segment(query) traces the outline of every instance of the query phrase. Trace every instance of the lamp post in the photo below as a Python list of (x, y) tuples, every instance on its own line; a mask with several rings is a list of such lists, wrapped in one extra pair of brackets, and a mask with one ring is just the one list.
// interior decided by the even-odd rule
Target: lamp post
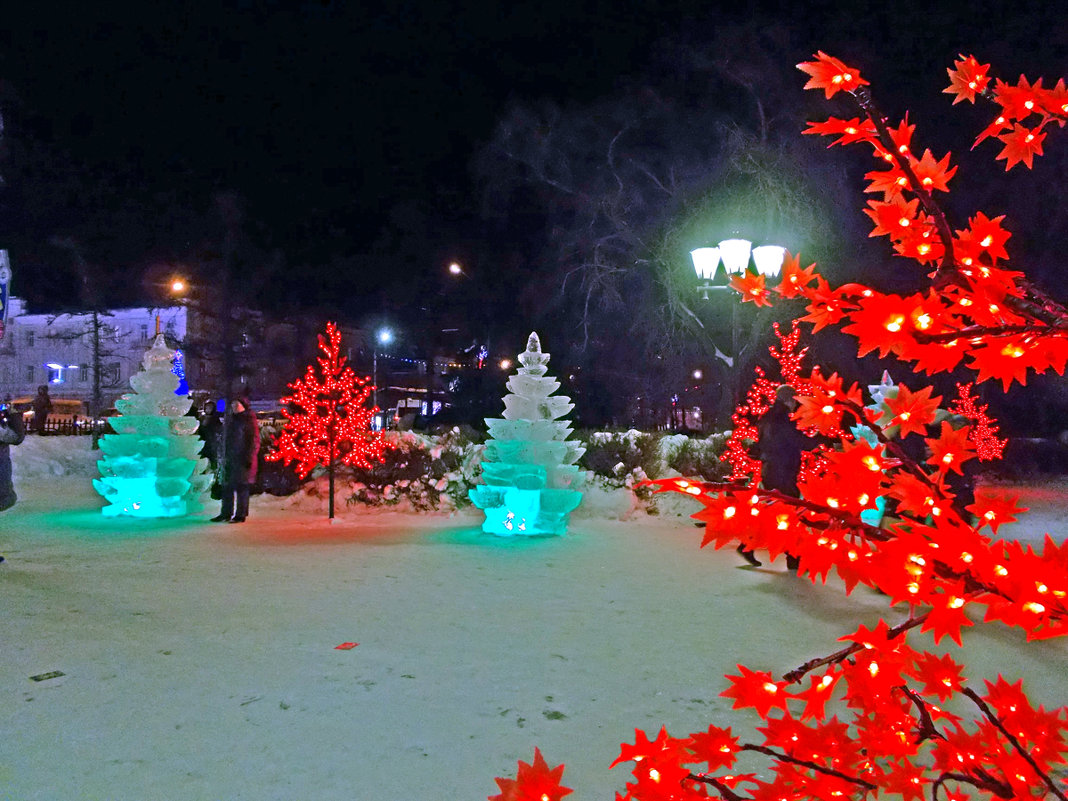
[[(378, 409), (378, 375), (377, 366), (378, 350), (380, 345), (384, 346), (389, 344), (394, 338), (391, 330), (387, 328), (381, 328), (376, 332), (375, 339), (375, 346), (373, 352), (373, 405)], [(380, 429), (385, 425), (379, 425)], [(378, 413), (376, 411), (376, 422)]]
[[(785, 248), (777, 245), (762, 245), (755, 248), (749, 240), (738, 238), (722, 240), (716, 247), (701, 247), (691, 251), (691, 257), (697, 277), (706, 283), (698, 287), (704, 299), (709, 299), (709, 292), (730, 289), (728, 284), (711, 284), (721, 262), (728, 279), (735, 275), (744, 275), (749, 269), (750, 262), (754, 264), (757, 273), (768, 278), (778, 277), (785, 257)], [(731, 376), (732, 408), (736, 407), (738, 402), (739, 335), (737, 315), (738, 303), (731, 303)]]

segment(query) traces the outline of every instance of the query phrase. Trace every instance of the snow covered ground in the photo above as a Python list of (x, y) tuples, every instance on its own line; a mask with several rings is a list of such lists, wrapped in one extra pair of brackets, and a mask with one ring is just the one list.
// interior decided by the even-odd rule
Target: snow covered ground
[[(602, 497), (574, 521), (568, 537), (529, 541), (498, 540), (481, 534), (477, 512), (446, 516), (356, 512), (342, 506), (339, 521), (285, 499), (254, 497), (250, 520), (242, 525), (212, 524), (202, 517), (177, 522), (103, 519), (89, 481), (94, 458), (81, 438), (32, 438), (13, 450), (20, 503), (0, 518), (0, 665), (0, 799), (143, 801), (165, 800), (458, 801), (496, 794), (495, 775), (514, 775), (516, 759), (530, 760), (537, 745), (551, 763), (566, 762), (564, 778), (579, 800), (606, 801), (626, 782), (625, 768), (607, 769), (636, 727), (684, 734), (717, 723), (748, 735), (755, 719), (732, 711), (718, 694), (736, 663), (781, 672), (834, 649), (836, 638), (885, 613), (885, 598), (862, 590), (845, 599), (837, 585), (813, 586), (774, 566), (741, 570), (735, 553), (699, 550), (700, 532), (683, 516), (615, 518), (619, 509)], [(1033, 698), (1051, 707), (1068, 702), (1068, 649), (1059, 641), (1025, 645), (1017, 633), (983, 625), (964, 637), (971, 678), (1021, 675)], [(1062, 539), (1068, 527), (1068, 482), (1019, 489), (1034, 512), (1006, 533), (1038, 541), (1046, 529)], [(30, 679), (53, 670), (65, 675), (40, 681)]]

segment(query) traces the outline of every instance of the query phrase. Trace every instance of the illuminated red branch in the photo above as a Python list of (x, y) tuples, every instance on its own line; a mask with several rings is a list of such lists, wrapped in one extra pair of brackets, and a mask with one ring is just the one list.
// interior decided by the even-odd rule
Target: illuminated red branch
[(943, 343), (961, 339), (984, 338), (986, 339), (1022, 335), (1053, 336), (1061, 336), (1068, 337), (1068, 317), (1055, 326), (1040, 324), (992, 326), (984, 326), (974, 325), (939, 333), (916, 332), (915, 337), (920, 343)]
[(999, 731), (1012, 746), (1015, 751), (1019, 754), (1044, 781), (1048, 790), (1056, 796), (1061, 801), (1068, 801), (1068, 797), (1039, 766), (1033, 758), (1031, 754), (1012, 733), (1007, 730), (1001, 720), (990, 708), (979, 695), (969, 688), (963, 688), (961, 693), (970, 699)]
[[(838, 778), (856, 785), (866, 791), (872, 791), (879, 790), (878, 786), (859, 778), (811, 761), (797, 758), (778, 750), (755, 744), (747, 743), (739, 746), (738, 750), (760, 753), (771, 757), (779, 761), (799, 766), (827, 776)], [(688, 778), (692, 780), (707, 783), (718, 788), (723, 786), (714, 779), (698, 774), (691, 773)], [(740, 797), (730, 793), (736, 800)]]
[[(878, 139), (885, 153), (906, 176), (911, 190), (920, 199), (925, 211), (933, 217), (938, 235), (944, 250), (939, 272), (943, 271), (955, 272), (958, 267), (954, 254), (953, 235), (943, 210), (917, 176), (910, 163), (893, 139), (886, 122), (886, 118), (875, 105), (870, 92), (866, 87), (859, 87), (852, 92), (860, 107), (874, 126)], [(962, 279), (953, 279), (963, 285)]]
[[(818, 668), (839, 663), (865, 647), (862, 643), (855, 642), (850, 645), (831, 654), (810, 660), (785, 674), (782, 679), (789, 684), (794, 684), (800, 681), (805, 675)], [(911, 629), (925, 622), (927, 614), (912, 615), (904, 622), (888, 630), (887, 639), (893, 639)]]

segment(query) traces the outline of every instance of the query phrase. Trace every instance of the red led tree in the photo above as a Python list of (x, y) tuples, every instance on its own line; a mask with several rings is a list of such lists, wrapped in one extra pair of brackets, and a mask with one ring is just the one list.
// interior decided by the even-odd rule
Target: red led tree
[[(1068, 751), (1068, 707), (1050, 711), (1031, 703), (1019, 682), (1001, 676), (972, 687), (953, 656), (920, 652), (906, 641), (915, 628), (961, 643), (962, 629), (975, 624), (967, 611), (1025, 630), (1029, 640), (1068, 635), (1068, 546), (1047, 538), (1041, 551), (992, 537), (1020, 511), (1014, 501), (965, 500), (957, 479), (974, 459), (999, 459), (1005, 443), (968, 384), (958, 385), (958, 397), (947, 405), (931, 389), (884, 381), (866, 399), (858, 386), (800, 365), (797, 341), (780, 335), (779, 363), (800, 404), (792, 416), (798, 428), (820, 434), (826, 444), (801, 467), (798, 498), (759, 487), (760, 466), (749, 451), (778, 383), (761, 374), (734, 419), (738, 432), (726, 454), (735, 470), (725, 484), (666, 478), (655, 482), (659, 490), (688, 493), (704, 506), (695, 517), (707, 523), (703, 543), (721, 547), (738, 543), (800, 557), (800, 573), (816, 581), (835, 571), (849, 592), (862, 583), (910, 610), (906, 619), (844, 634), (842, 647), (781, 676), (740, 665), (721, 695), (761, 717), (763, 742), (748, 742), (717, 726), (681, 737), (639, 731), (614, 764), (631, 763), (633, 777), (619, 801), (893, 798), (910, 799), (1068, 799), (1063, 780)], [(853, 96), (859, 115), (812, 124), (807, 132), (836, 136), (835, 144), (866, 143), (881, 166), (867, 175), (873, 235), (889, 236), (895, 252), (920, 264), (932, 281), (926, 290), (907, 296), (882, 293), (858, 283), (835, 287), (791, 256), (775, 289), (750, 279), (734, 279), (743, 300), (763, 304), (798, 298), (814, 331), (832, 325), (857, 338), (858, 354), (892, 355), (927, 375), (961, 368), (1008, 386), (1051, 368), (1062, 375), (1068, 358), (1068, 310), (1006, 266), (1008, 231), (978, 210), (960, 230), (953, 229), (933, 193), (946, 192), (957, 167), (925, 150), (918, 158), (913, 151), (914, 124), (891, 126), (875, 105), (858, 70), (820, 52), (815, 60), (798, 66), (828, 98), (844, 91)], [(1068, 91), (1063, 80), (1050, 89), (1021, 77), (1015, 85), (990, 79), (989, 66), (962, 56), (949, 71), (954, 102), (984, 98), (997, 106), (995, 120), (977, 139), (998, 138), (1007, 170), (1020, 163), (1030, 167), (1052, 125), (1068, 122)], [(764, 755), (770, 778), (738, 770), (744, 753)], [(860, 518), (882, 497), (892, 506), (877, 526)]]
[(317, 464), (327, 467), (329, 481), (329, 518), (334, 519), (335, 464), (369, 468), (373, 461), (383, 461), (385, 451), (392, 446), (371, 428), (371, 422), (378, 409), (366, 405), (374, 388), (366, 378), (360, 380), (347, 364), (347, 358), (340, 354), (341, 335), (334, 323), (329, 322), (326, 329), (326, 336), (319, 335), (319, 347), (323, 355), (317, 357), (318, 371), (310, 364), (303, 378), (288, 385), (294, 393), (281, 399), (287, 422), (267, 460), (293, 463), (299, 477), (305, 478)]

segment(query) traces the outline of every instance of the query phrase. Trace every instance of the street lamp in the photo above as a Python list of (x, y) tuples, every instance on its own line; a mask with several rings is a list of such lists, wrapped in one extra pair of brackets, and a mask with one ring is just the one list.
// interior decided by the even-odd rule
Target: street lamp
[(453, 262), (448, 265), (448, 270), (450, 274), (456, 276), (463, 275), (464, 271), (461, 265), (457, 262)]
[[(375, 339), (375, 346), (373, 352), (373, 405), (378, 409), (378, 379), (377, 362), (379, 345), (383, 346), (387, 345), (393, 341), (394, 336), (391, 330), (387, 328), (381, 328), (376, 332)], [(378, 414), (376, 411), (376, 423), (378, 419)], [(379, 428), (384, 427), (380, 423)]]
[[(706, 283), (698, 287), (704, 299), (709, 299), (709, 292), (730, 289), (728, 284), (711, 284), (721, 263), (727, 276), (743, 275), (747, 272), (751, 261), (754, 263), (757, 273), (768, 278), (778, 277), (785, 257), (785, 248), (777, 245), (762, 245), (754, 248), (749, 240), (738, 238), (722, 240), (716, 247), (701, 247), (691, 251), (691, 257), (697, 277)], [(739, 350), (737, 313), (738, 303), (731, 303), (731, 337), (732, 401), (736, 407), (738, 400), (738, 378), (737, 371)]]

